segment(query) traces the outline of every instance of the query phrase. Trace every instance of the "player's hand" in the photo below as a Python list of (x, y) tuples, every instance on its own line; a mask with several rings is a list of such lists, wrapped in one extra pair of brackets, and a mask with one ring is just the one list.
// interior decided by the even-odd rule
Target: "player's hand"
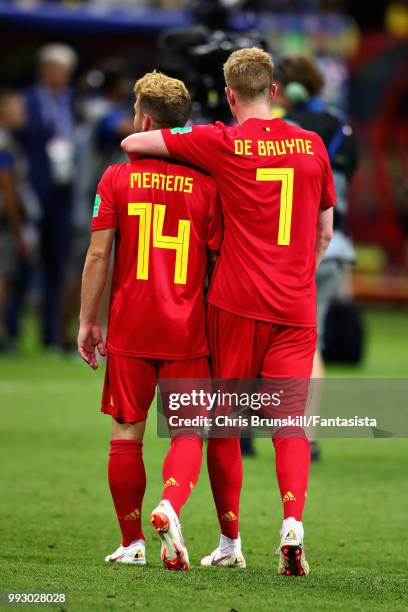
[(81, 324), (78, 335), (77, 342), (79, 354), (90, 367), (95, 370), (98, 368), (98, 364), (96, 356), (96, 350), (98, 351), (99, 355), (103, 357), (107, 355), (106, 347), (102, 332), (98, 325)]

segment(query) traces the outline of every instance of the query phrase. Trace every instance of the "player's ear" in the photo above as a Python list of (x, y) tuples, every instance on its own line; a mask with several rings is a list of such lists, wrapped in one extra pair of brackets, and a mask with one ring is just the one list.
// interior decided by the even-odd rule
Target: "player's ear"
[(225, 87), (225, 92), (227, 99), (228, 102), (230, 106), (234, 106), (236, 101), (235, 98), (235, 97), (232, 91), (229, 87)]
[(271, 90), (271, 99), (272, 101), (275, 97), (277, 93), (278, 89), (278, 87), (276, 83), (273, 83)]
[(151, 130), (152, 128), (152, 122), (150, 117), (146, 114), (143, 115), (142, 130), (143, 132), (147, 132)]

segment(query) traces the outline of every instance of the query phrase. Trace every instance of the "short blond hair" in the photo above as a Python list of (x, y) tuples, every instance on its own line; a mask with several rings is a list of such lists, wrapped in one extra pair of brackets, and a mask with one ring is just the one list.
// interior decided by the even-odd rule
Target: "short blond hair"
[(271, 89), (274, 81), (274, 65), (271, 56), (260, 48), (253, 47), (236, 51), (231, 54), (224, 65), (224, 75), (227, 86), (236, 91), (241, 98), (245, 100), (251, 100), (268, 93)]
[(134, 87), (134, 91), (137, 97), (140, 102), (142, 111), (149, 115), (157, 126), (162, 128), (169, 127), (184, 126), (190, 116), (191, 108), (191, 97), (184, 83), (180, 80), (168, 76), (156, 71), (147, 74), (137, 81)]

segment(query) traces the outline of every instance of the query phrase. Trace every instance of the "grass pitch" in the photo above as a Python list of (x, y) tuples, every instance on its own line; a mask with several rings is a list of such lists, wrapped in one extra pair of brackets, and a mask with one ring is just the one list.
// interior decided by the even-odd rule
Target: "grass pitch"
[[(29, 339), (22, 356), (0, 359), (1, 498), (0, 505), (0, 591), (69, 593), (69, 603), (56, 606), (58, 610), (164, 610), (259, 611), (279, 609), (304, 610), (408, 610), (408, 594), (406, 509), (408, 505), (407, 468), (408, 440), (322, 440), (323, 462), (313, 466), (305, 516), (306, 544), (312, 574), (307, 578), (288, 578), (277, 576), (275, 551), (281, 519), (281, 507), (275, 480), (273, 450), (269, 440), (257, 440), (257, 458), (246, 460), (241, 519), (241, 531), (248, 570), (200, 569), (199, 560), (218, 544), (218, 528), (205, 468), (182, 518), (192, 566), (190, 573), (170, 573), (161, 568), (158, 541), (149, 528), (148, 515), (161, 493), (160, 467), (168, 441), (156, 439), (155, 416), (152, 410), (145, 443), (145, 456), (148, 484), (144, 507), (148, 562), (147, 568), (106, 566), (102, 559), (119, 545), (120, 537), (106, 481), (109, 419), (98, 413), (102, 372), (93, 373), (77, 360), (41, 355)], [(333, 375), (385, 377), (407, 377), (408, 325), (406, 313), (373, 311), (365, 313), (370, 336), (365, 364), (358, 370), (332, 368)]]

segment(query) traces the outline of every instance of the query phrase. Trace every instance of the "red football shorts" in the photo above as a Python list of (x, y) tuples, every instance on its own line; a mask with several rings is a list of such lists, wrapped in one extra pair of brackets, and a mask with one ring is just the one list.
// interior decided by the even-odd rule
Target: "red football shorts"
[(253, 379), (261, 376), (265, 378), (299, 378), (308, 379), (311, 375), (317, 339), (316, 327), (308, 328), (286, 326), (239, 316), (210, 305), (208, 309), (208, 323), (207, 330), (212, 360), (212, 374), (214, 378), (244, 378)]
[[(212, 374), (214, 378), (233, 379), (241, 379), (237, 381), (226, 381), (225, 385), (228, 391), (247, 391), (249, 387), (254, 391), (271, 394), (277, 391), (283, 391), (280, 396), (281, 400), (278, 406), (262, 407), (258, 413), (263, 417), (278, 419), (282, 422), (289, 417), (303, 417), (307, 403), (309, 383), (317, 341), (316, 328), (304, 328), (285, 326), (239, 316), (210, 305), (208, 309), (208, 323), (207, 330), (212, 361)], [(297, 426), (281, 427), (277, 426), (270, 431), (273, 436), (286, 437), (303, 437), (303, 430)], [(232, 413), (228, 407), (218, 408), (217, 414), (238, 416), (243, 411), (239, 406), (235, 406)], [(232, 427), (212, 435), (230, 437), (239, 437), (239, 430)], [(260, 379), (258, 383), (246, 382), (245, 379), (255, 380)]]
[(101, 410), (119, 421), (127, 423), (139, 422), (146, 420), (149, 408), (154, 398), (158, 378), (176, 379), (191, 378), (206, 379), (210, 377), (208, 358), (206, 357), (173, 361), (167, 361), (129, 357), (109, 353), (107, 363), (103, 393)]

